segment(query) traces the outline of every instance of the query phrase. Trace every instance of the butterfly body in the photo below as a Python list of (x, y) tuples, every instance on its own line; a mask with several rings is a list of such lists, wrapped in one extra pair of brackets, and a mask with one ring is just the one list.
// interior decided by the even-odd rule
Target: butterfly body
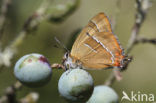
[(120, 67), (123, 65), (123, 61), (125, 57), (124, 54), (123, 50), (116, 36), (113, 34), (110, 23), (107, 17), (104, 13), (99, 13), (99, 14), (92, 18), (89, 22), (87, 26), (82, 30), (80, 34), (77, 38), (72, 47), (72, 49), (70, 53), (69, 52), (65, 54), (63, 63), (66, 68), (75, 68), (77, 67), (87, 69), (102, 69), (112, 67)]

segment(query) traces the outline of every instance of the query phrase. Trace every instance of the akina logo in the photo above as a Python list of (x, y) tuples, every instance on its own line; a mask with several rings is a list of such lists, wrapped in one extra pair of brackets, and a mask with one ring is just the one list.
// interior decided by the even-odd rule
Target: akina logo
[(123, 95), (121, 99), (121, 102), (122, 103), (122, 101), (126, 101), (139, 102), (137, 103), (142, 102), (154, 102), (155, 101), (155, 97), (154, 94), (150, 93), (151, 94), (141, 93), (140, 91), (136, 92), (132, 91), (128, 94), (124, 91), (122, 93)]

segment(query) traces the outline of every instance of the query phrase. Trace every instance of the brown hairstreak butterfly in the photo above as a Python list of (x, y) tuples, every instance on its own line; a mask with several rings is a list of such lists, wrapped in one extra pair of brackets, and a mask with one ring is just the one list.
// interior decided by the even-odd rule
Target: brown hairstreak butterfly
[(64, 65), (66, 69), (69, 68), (78, 68), (76, 67), (87, 69), (102, 69), (112, 67), (117, 67), (121, 68), (123, 64), (123, 61), (125, 57), (123, 50), (117, 38), (113, 33), (112, 30), (111, 25), (107, 17), (104, 13), (99, 13), (89, 21), (88, 25), (84, 27), (84, 28), (79, 35), (73, 45), (72, 48), (71, 52), (69, 52), (65, 53), (63, 61), (63, 65)]

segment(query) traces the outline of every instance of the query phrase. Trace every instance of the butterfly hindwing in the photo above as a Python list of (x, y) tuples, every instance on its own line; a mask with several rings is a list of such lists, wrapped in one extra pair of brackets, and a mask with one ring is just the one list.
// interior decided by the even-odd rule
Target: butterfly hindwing
[[(91, 68), (102, 69), (109, 66), (120, 66), (120, 63), (124, 57), (122, 54), (122, 50), (119, 45), (117, 39), (116, 41), (116, 37), (112, 33), (108, 32), (98, 32), (96, 33), (91, 37), (92, 39), (92, 40), (91, 41), (86, 40), (84, 43), (84, 44), (88, 44), (92, 49), (90, 49), (90, 52), (86, 53), (85, 56), (84, 55), (81, 59), (80, 57), (80, 61), (85, 64), (82, 64), (85, 66), (86, 63), (87, 67)], [(93, 40), (93, 39), (95, 39), (97, 40)]]
[(90, 20), (88, 24), (82, 31), (75, 41), (71, 51), (71, 57), (72, 57), (78, 60), (87, 68), (101, 69), (107, 67), (116, 65), (114, 66), (117, 66), (121, 64), (119, 63), (122, 59), (123, 58), (121, 52), (122, 54), (122, 50), (115, 36), (112, 32), (111, 26), (107, 17), (104, 13), (100, 13), (94, 17)]

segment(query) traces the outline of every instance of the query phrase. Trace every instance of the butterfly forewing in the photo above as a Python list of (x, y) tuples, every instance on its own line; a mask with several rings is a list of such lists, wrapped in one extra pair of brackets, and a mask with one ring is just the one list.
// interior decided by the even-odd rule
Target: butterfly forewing
[(91, 38), (87, 39), (84, 43), (84, 48), (85, 50), (87, 46), (87, 51), (85, 51), (86, 53), (81, 59), (80, 57), (80, 61), (81, 61), (83, 66), (88, 69), (101, 69), (112, 65), (112, 60), (110, 58), (112, 57), (110, 53), (105, 50), (107, 49), (104, 49), (101, 45)]
[[(105, 49), (107, 53), (109, 53), (111, 55), (112, 65), (114, 66), (118, 66), (122, 65), (120, 63), (123, 59), (124, 58), (122, 50), (115, 36), (113, 36), (115, 35), (109, 32), (98, 32), (94, 34), (93, 37), (96, 38), (100, 43), (101, 41), (101, 45), (99, 42), (101, 48)], [(105, 52), (101, 52), (100, 54), (102, 55), (103, 53), (103, 59), (105, 56)], [(98, 49), (97, 47), (95, 50)], [(99, 54), (100, 53), (96, 54), (99, 55)]]
[(119, 66), (121, 61), (123, 58), (122, 54), (122, 50), (115, 36), (112, 32), (111, 26), (108, 19), (104, 13), (100, 13), (94, 17), (90, 20), (88, 24), (82, 31), (76, 40), (73, 46), (70, 54), (73, 59), (76, 59), (80, 61), (84, 67), (92, 69), (100, 69), (111, 66)]
[(105, 32), (112, 32), (111, 27), (111, 26), (107, 17), (104, 13), (99, 13), (99, 14), (92, 18), (89, 22), (87, 26), (81, 31), (80, 35), (79, 35), (74, 43), (73, 47), (72, 48), (71, 54), (77, 54), (77, 48), (80, 46), (81, 42), (85, 41), (85, 40), (89, 38), (86, 36), (86, 32), (89, 32), (90, 34), (91, 35), (95, 33), (96, 32), (102, 31)]
[(111, 25), (109, 22), (109, 20), (105, 14), (103, 13), (99, 13), (99, 14), (92, 18), (92, 19), (89, 21), (95, 25), (95, 28), (97, 28), (98, 32), (112, 32)]

